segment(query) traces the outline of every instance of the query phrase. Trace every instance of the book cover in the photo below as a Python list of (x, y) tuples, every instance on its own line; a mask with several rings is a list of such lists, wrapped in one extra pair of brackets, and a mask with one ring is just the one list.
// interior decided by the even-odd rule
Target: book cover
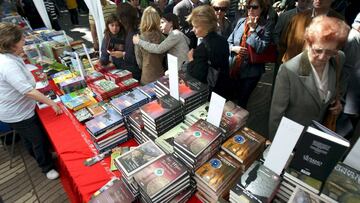
[(302, 203), (306, 202), (317, 203), (327, 203), (321, 199), (320, 196), (317, 195), (313, 193), (309, 192), (305, 190), (300, 187), (296, 187), (294, 191), (290, 197), (288, 203)]
[(225, 103), (225, 104), (221, 121), (220, 125), (226, 132), (226, 134), (230, 135), (236, 131), (245, 124), (246, 121), (249, 115), (249, 112), (234, 103), (230, 101), (229, 101)]
[(159, 137), (155, 139), (155, 143), (158, 145), (168, 153), (173, 153), (174, 151), (173, 147), (174, 145), (174, 139), (182, 133), (187, 129), (189, 128), (189, 126), (183, 123), (178, 124), (178, 125), (171, 129), (167, 132)]
[(128, 190), (124, 182), (120, 180), (115, 180), (112, 185), (90, 200), (89, 203), (105, 203), (103, 202), (110, 203), (132, 203), (135, 199), (131, 192)]
[(237, 184), (241, 185), (244, 189), (253, 195), (262, 202), (270, 202), (274, 196), (278, 187), (280, 183), (281, 179), (277, 174), (266, 167), (256, 160), (249, 168), (241, 177), (237, 182)]
[(100, 115), (95, 117), (91, 120), (86, 122), (85, 124), (87, 128), (91, 133), (91, 134), (95, 136), (102, 133), (103, 132), (117, 124), (123, 121), (123, 117), (117, 112), (113, 109), (106, 109), (108, 110), (104, 113)]
[(228, 183), (228, 179), (233, 179), (235, 174), (238, 172), (239, 168), (239, 164), (234, 158), (229, 155), (227, 155), (224, 151), (220, 151), (207, 162), (203, 165), (197, 170), (196, 169), (195, 176), (197, 177), (202, 181), (215, 192), (217, 192), (224, 184)]
[(99, 102), (99, 103), (94, 104), (87, 107), (87, 108), (92, 115), (95, 116), (99, 115), (105, 112), (106, 110), (101, 106), (103, 106), (103, 102)]
[(204, 120), (201, 119), (198, 121), (183, 133), (174, 139), (174, 142), (180, 147), (189, 153), (194, 157), (198, 157), (200, 154), (202, 152), (213, 142), (218, 139), (221, 134), (221, 130), (215, 126), (209, 123)]
[(327, 197), (339, 202), (347, 203), (354, 202), (360, 202), (360, 172), (353, 168), (342, 163), (338, 163), (335, 167), (325, 183), (322, 192), (321, 196)]
[(256, 152), (260, 153), (259, 149), (265, 145), (265, 138), (263, 137), (259, 134), (252, 130), (246, 127), (244, 127), (244, 128), (238, 131), (231, 137), (222, 144), (221, 148), (225, 151), (227, 152), (242, 163), (246, 162), (249, 159), (253, 156), (257, 156)]
[(181, 108), (181, 103), (174, 98), (169, 95), (160, 98), (145, 105), (140, 108), (141, 112), (147, 116), (150, 119), (155, 122), (166, 115), (177, 109)]
[(115, 159), (118, 164), (123, 172), (125, 176), (129, 177), (161, 157), (165, 155), (163, 151), (156, 146), (151, 140), (140, 145), (136, 148), (131, 150), (128, 152)]
[(142, 189), (151, 199), (167, 188), (172, 184), (182, 177), (187, 174), (185, 167), (178, 161), (170, 155), (166, 155), (149, 165), (145, 168), (134, 175), (136, 181)]
[(111, 100), (110, 103), (112, 105), (117, 109), (122, 112), (123, 112), (123, 110), (141, 102), (143, 102), (148, 99), (147, 98), (144, 94), (139, 91), (140, 90), (135, 89), (135, 90), (118, 98)]
[(137, 87), (137, 89), (138, 89), (147, 96), (151, 99), (152, 99), (156, 98), (155, 89), (155, 82), (151, 82), (153, 83), (149, 83), (143, 86)]
[(298, 142), (297, 146), (302, 146), (297, 148), (294, 157), (290, 163), (290, 167), (304, 174), (314, 178), (323, 182), (325, 181), (337, 163), (342, 157), (345, 152), (350, 145), (348, 141), (344, 139), (334, 135), (324, 132), (310, 126), (309, 126)]
[(97, 86), (99, 88), (105, 92), (109, 92), (117, 88), (118, 88), (120, 87), (113, 82), (108, 80), (103, 79), (101, 80), (95, 81), (93, 84)]
[(84, 122), (92, 118), (92, 116), (90, 112), (85, 108), (79, 110), (75, 112), (74, 111), (74, 115), (79, 122)]
[(321, 188), (323, 184), (323, 182), (314, 178), (304, 174), (300, 172), (289, 167), (288, 167), (285, 172), (284, 175), (284, 179), (294, 184), (299, 185), (317, 194), (319, 193)]

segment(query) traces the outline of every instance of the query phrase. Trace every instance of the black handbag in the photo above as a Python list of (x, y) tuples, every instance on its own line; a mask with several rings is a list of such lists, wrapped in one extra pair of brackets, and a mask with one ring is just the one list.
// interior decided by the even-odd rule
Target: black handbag
[(208, 59), (207, 61), (208, 65), (207, 81), (208, 85), (210, 88), (214, 88), (216, 85), (219, 77), (220, 71), (221, 70), (216, 69), (212, 64), (209, 58), (210, 54), (210, 48), (206, 40), (203, 40), (203, 42), (207, 51)]

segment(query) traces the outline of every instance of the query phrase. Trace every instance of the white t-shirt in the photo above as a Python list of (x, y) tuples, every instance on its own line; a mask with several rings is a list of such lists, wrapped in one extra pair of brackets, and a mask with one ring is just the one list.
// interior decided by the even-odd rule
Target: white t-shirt
[(25, 96), (25, 94), (35, 88), (36, 83), (34, 78), (30, 71), (28, 71), (22, 59), (19, 57), (12, 54), (0, 54), (0, 121), (8, 123), (13, 123), (25, 120), (30, 118), (35, 115), (35, 107), (36, 101)]

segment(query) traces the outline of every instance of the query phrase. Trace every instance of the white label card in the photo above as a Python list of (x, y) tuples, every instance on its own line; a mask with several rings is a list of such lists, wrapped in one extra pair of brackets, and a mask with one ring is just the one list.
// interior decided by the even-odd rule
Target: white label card
[(75, 54), (76, 59), (77, 63), (77, 67), (73, 67), (76, 68), (79, 70), (80, 75), (84, 80), (86, 75), (84, 68), (83, 67), (82, 61), (81, 61), (79, 56), (78, 53), (74, 52)]
[(169, 75), (169, 81), (170, 95), (176, 99), (179, 100), (179, 88), (178, 69), (178, 61), (177, 57), (173, 56), (174, 55), (167, 54), (168, 67)]
[(221, 119), (223, 112), (224, 106), (226, 101), (227, 100), (214, 92), (212, 92), (211, 97), (207, 119), (207, 123), (208, 122), (218, 127), (220, 126)]
[(276, 133), (273, 141), (271, 145), (267, 156), (265, 160), (264, 166), (265, 166), (280, 176), (295, 146), (304, 128), (305, 127), (285, 117), (283, 117), (280, 123)]
[(82, 45), (85, 52), (90, 65), (91, 65), (92, 69), (94, 69), (94, 67), (92, 63), (91, 58), (89, 54), (88, 50), (85, 44), (83, 43)]

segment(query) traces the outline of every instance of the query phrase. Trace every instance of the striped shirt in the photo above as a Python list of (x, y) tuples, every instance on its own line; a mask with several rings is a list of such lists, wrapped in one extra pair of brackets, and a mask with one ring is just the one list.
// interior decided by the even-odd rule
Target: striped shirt
[(57, 18), (57, 14), (55, 8), (55, 6), (53, 2), (48, 0), (46, 0), (44, 1), (45, 7), (49, 16), (50, 20), (56, 20)]
[[(116, 10), (117, 6), (114, 4), (107, 4), (107, 5), (102, 7), (104, 18), (105, 24), (107, 19), (111, 14), (116, 13)], [(92, 15), (89, 15), (89, 23), (91, 24), (95, 24), (94, 19)]]

